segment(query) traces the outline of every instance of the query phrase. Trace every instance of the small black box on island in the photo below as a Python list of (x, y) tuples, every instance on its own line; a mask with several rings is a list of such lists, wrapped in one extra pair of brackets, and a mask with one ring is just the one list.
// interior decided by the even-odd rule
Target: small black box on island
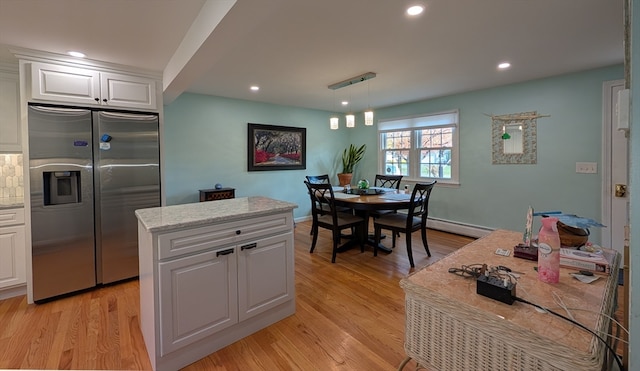
[(535, 246), (528, 246), (523, 244), (519, 244), (514, 247), (514, 257), (535, 261), (539, 260), (538, 259), (537, 247)]

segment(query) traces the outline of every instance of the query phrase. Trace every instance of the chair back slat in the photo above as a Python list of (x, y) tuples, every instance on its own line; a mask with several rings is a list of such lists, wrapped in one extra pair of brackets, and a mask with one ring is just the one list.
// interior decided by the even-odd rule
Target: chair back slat
[(430, 195), (433, 188), (437, 182), (435, 180), (429, 183), (416, 183), (412, 192), (411, 199), (411, 206), (409, 210), (407, 221), (408, 224), (411, 223), (414, 217), (419, 217), (422, 219), (426, 219), (428, 216), (428, 208)]
[(399, 189), (401, 181), (403, 177), (402, 175), (387, 175), (377, 174), (375, 177), (374, 185), (378, 187)]
[(318, 216), (327, 215), (331, 215), (334, 223), (337, 223), (337, 213), (333, 189), (330, 183), (311, 183), (306, 181), (304, 182), (308, 189), (311, 200), (312, 212), (312, 216), (316, 221)]
[(322, 175), (315, 175), (311, 176), (311, 175), (306, 176), (306, 179), (309, 183), (314, 184), (330, 184), (330, 179), (328, 174), (324, 174)]
[[(324, 174), (320, 175), (309, 175), (305, 176), (307, 182), (311, 184), (330, 184), (330, 179), (328, 174)], [(316, 205), (320, 210), (320, 214), (325, 214), (329, 211), (324, 208), (322, 203), (320, 203)]]

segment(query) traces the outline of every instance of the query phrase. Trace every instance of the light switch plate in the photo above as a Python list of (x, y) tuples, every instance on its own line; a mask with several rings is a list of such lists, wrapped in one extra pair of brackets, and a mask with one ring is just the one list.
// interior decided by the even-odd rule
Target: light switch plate
[(597, 172), (597, 163), (593, 162), (576, 162), (576, 173), (596, 174)]

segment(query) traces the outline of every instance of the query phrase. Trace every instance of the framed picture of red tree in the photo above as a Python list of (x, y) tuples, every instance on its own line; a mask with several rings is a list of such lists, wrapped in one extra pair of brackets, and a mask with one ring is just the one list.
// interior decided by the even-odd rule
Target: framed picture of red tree
[(306, 169), (306, 128), (293, 127), (248, 123), (248, 171), (292, 170)]

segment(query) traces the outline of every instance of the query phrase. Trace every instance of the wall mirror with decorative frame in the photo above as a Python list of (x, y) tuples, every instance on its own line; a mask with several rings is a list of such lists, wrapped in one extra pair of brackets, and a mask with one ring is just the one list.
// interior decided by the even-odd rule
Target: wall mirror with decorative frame
[(549, 117), (538, 115), (535, 111), (522, 113), (495, 116), (491, 114), (492, 122), (492, 164), (537, 164), (537, 118), (542, 117)]
[(503, 141), (503, 154), (519, 154), (523, 153), (524, 149), (524, 143), (523, 126), (522, 122), (516, 122), (512, 123), (503, 125), (503, 133), (502, 137)]

